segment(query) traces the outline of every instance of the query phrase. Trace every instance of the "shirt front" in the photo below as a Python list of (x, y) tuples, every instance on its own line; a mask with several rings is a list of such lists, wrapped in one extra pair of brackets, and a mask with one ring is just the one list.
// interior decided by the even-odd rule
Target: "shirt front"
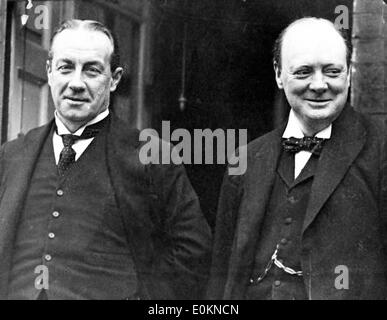
[[(64, 147), (61, 135), (68, 134), (72, 134), (77, 136), (81, 136), (86, 127), (99, 122), (106, 118), (109, 114), (109, 109), (106, 110), (97, 115), (97, 116), (81, 127), (77, 131), (73, 133), (70, 132), (59, 118), (55, 110), (55, 120), (57, 131), (54, 131), (53, 138), (53, 146), (56, 164), (58, 164), (61, 152)], [(72, 147), (76, 153), (75, 158), (76, 162), (90, 144), (93, 141), (94, 137), (87, 139), (80, 139), (75, 141)]]
[[(305, 136), (301, 129), (302, 127), (292, 108), (291, 108), (287, 125), (282, 137), (286, 139), (291, 137), (298, 138), (302, 138)], [(310, 158), (312, 154), (310, 151), (302, 150), (295, 154), (294, 178), (296, 179)], [(329, 126), (318, 132), (315, 135), (316, 138), (330, 139), (332, 130), (332, 123)]]

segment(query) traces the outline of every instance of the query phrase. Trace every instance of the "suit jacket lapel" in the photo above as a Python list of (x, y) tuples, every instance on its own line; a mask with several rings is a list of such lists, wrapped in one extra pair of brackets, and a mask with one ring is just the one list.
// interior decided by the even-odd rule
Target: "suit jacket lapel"
[(240, 209), (240, 214), (237, 225), (229, 270), (228, 282), (226, 285), (225, 297), (229, 299), (235, 297), (239, 297), (243, 293), (247, 272), (250, 272), (254, 259), (255, 249), (263, 219), (265, 215), (267, 205), (276, 174), (276, 170), (281, 150), (281, 137), (284, 127), (281, 127), (270, 134), (258, 152), (252, 156), (251, 163), (248, 163), (248, 175), (245, 182), (247, 185)]
[(127, 236), (132, 247), (135, 252), (136, 263), (146, 262), (142, 265), (143, 271), (148, 265), (146, 260), (152, 257), (151, 239), (152, 229), (152, 222), (148, 213), (150, 202), (145, 200), (144, 194), (148, 196), (149, 192), (146, 170), (145, 166), (139, 160), (139, 149), (141, 145), (139, 138), (139, 131), (133, 128), (118, 118), (112, 113), (109, 129), (107, 136), (107, 155), (109, 172), (120, 211), (121, 212)]
[(5, 168), (4, 177), (6, 182), (1, 186), (0, 219), (0, 255), (1, 259), (0, 270), (0, 297), (6, 294), (6, 288), (8, 280), (8, 272), (12, 257), (12, 253), (14, 238), (18, 222), (25, 198), (32, 172), (44, 142), (51, 129), (52, 121), (50, 123), (41, 128), (37, 129), (26, 135), (17, 154), (11, 155), (11, 159), (6, 159), (10, 162), (11, 168)]
[(294, 154), (292, 154), (288, 152), (284, 152), (282, 155), (278, 165), (277, 172), (281, 178), (289, 188), (293, 185), (295, 181), (294, 176), (294, 169), (295, 159)]
[(334, 191), (337, 186), (343, 178), (345, 174), (365, 144), (366, 132), (359, 120), (356, 116), (351, 107), (347, 106), (337, 120), (333, 122), (332, 137), (326, 143), (322, 151), (313, 181), (310, 198), (304, 221), (302, 233), (304, 232), (313, 221), (327, 200)]

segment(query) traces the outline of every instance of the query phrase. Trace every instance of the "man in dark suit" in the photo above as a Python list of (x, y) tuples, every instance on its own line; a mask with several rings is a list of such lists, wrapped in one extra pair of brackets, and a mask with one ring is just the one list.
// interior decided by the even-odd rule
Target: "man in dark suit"
[(387, 290), (385, 250), (386, 246), (386, 195), (386, 132), (381, 125), (356, 112), (346, 103), (350, 78), (350, 51), (344, 39), (331, 22), (316, 18), (304, 18), (294, 22), (283, 31), (276, 43), (274, 61), (275, 76), (278, 87), (284, 91), (291, 110), (286, 124), (247, 145), (247, 171), (244, 175), (225, 176), (219, 203), (212, 265), (208, 295), (213, 299), (385, 299)]
[(32, 130), (23, 137), (5, 144), (1, 149), (0, 166), (0, 299), (182, 299), (199, 298), (204, 288), (211, 244), (210, 230), (201, 212), (198, 199), (190, 184), (183, 167), (179, 165), (143, 164), (139, 156), (141, 145), (138, 130), (129, 128), (109, 110), (110, 93), (115, 91), (122, 74), (115, 39), (105, 26), (95, 21), (70, 20), (61, 25), (53, 37), (47, 68), (49, 83), (56, 110), (54, 119), (45, 126)]

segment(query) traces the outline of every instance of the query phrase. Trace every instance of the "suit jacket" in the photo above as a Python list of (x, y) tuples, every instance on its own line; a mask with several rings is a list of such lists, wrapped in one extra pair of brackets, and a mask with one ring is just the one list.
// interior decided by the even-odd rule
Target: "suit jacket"
[[(387, 238), (386, 203), (387, 198), (386, 171), (387, 164), (386, 149), (386, 133), (383, 127), (347, 106), (333, 123), (332, 137), (324, 145), (316, 170), (302, 230), (301, 262), (305, 287), (309, 299), (385, 299), (387, 290), (385, 250)], [(281, 149), (281, 138), (286, 125), (282, 126), (247, 145), (247, 171), (244, 175), (225, 176), (219, 202), (208, 296), (212, 299), (243, 299), (252, 273), (257, 244), (275, 176)], [(342, 289), (343, 279), (347, 273), (349, 282), (348, 289)]]
[[(185, 170), (182, 165), (142, 164), (138, 158), (142, 144), (139, 140), (139, 131), (130, 128), (112, 114), (106, 138), (107, 152), (107, 164), (116, 198), (125, 226), (128, 242), (132, 246), (133, 257), (140, 284), (139, 297), (146, 299), (182, 299), (199, 298), (203, 292), (208, 275), (208, 268), (211, 243), (211, 235), (209, 227), (201, 212), (198, 199), (186, 175)], [(31, 176), (41, 149), (49, 134), (53, 121), (48, 124), (32, 130), (23, 137), (5, 144), (0, 151), (0, 298), (6, 298), (8, 280), (12, 259), (12, 253), (19, 216), (21, 212)], [(161, 140), (156, 139), (154, 143), (164, 144)]]

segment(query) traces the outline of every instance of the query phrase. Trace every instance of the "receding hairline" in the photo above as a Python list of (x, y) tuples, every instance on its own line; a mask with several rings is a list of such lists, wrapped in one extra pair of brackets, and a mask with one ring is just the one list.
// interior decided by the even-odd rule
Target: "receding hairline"
[(344, 46), (345, 46), (345, 41), (340, 33), (335, 27), (333, 23), (328, 20), (321, 18), (303, 18), (295, 21), (286, 28), (282, 39), (283, 43), (287, 37), (291, 32), (296, 30), (303, 25), (309, 25), (312, 27), (314, 26), (319, 27), (323, 27), (325, 26), (334, 31), (335, 34), (341, 39)]
[[(75, 29), (66, 29), (62, 31), (55, 36), (55, 38), (53, 38), (50, 48), (51, 53), (53, 53), (54, 48), (55, 50), (55, 45), (57, 41), (60, 36), (64, 36), (66, 33), (75, 32), (90, 32), (94, 33), (99, 34), (105, 37), (109, 43), (110, 44), (109, 49), (110, 50), (109, 54), (111, 55), (114, 51), (114, 45), (109, 37), (107, 36), (102, 32), (98, 30), (87, 29), (81, 28), (77, 28)], [(103, 40), (102, 40), (100, 41), (105, 41)]]
[(350, 44), (347, 41), (344, 36), (340, 31), (336, 29), (335, 25), (330, 21), (324, 18), (312, 17), (306, 17), (295, 20), (291, 23), (284, 29), (282, 31), (276, 41), (273, 52), (274, 52), (273, 62), (280, 68), (282, 67), (282, 63), (283, 45), (287, 36), (288, 36), (291, 31), (302, 25), (319, 26), (326, 26), (335, 31), (337, 35), (342, 41), (345, 51), (346, 58), (346, 62), (348, 67), (350, 66), (351, 50)]
[(87, 20), (71, 19), (65, 21), (56, 29), (51, 38), (49, 50), (48, 55), (48, 62), (51, 63), (53, 56), (53, 46), (56, 39), (59, 34), (67, 30), (79, 31), (78, 30), (99, 32), (103, 34), (107, 37), (109, 41), (111, 46), (110, 59), (110, 66), (112, 71), (116, 70), (116, 68), (120, 66), (120, 59), (119, 48), (116, 36), (107, 26), (100, 22), (95, 20)]
[(83, 31), (94, 32), (105, 35), (105, 36), (109, 41), (111, 45), (111, 53), (115, 52), (114, 51), (114, 39), (106, 33), (99, 29), (95, 29), (95, 23), (99, 23), (97, 21), (91, 20), (84, 20), (72, 19), (74, 20), (69, 20), (68, 23), (71, 23), (71, 26), (62, 29), (55, 33), (52, 37), (49, 50), (52, 51), (55, 41), (61, 33), (62, 34), (70, 31)]

